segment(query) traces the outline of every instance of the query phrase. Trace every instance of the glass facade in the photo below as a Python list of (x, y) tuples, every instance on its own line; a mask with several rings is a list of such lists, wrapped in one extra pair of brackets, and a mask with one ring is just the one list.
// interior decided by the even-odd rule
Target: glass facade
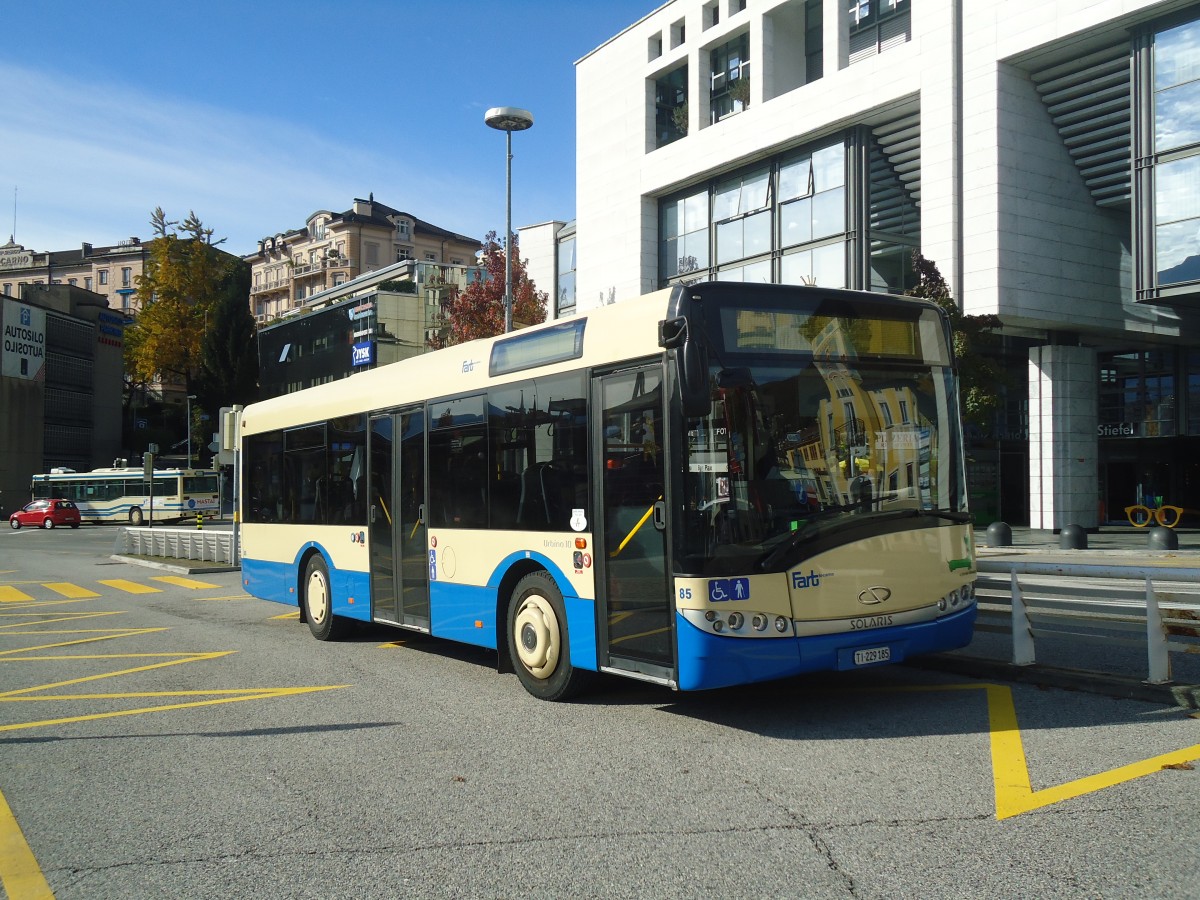
[(1138, 220), (1139, 253), (1145, 260), (1138, 268), (1138, 299), (1154, 301), (1162, 297), (1200, 293), (1200, 115), (1200, 19), (1158, 30), (1142, 39), (1136, 52), (1149, 64), (1134, 68), (1140, 74), (1136, 94), (1140, 105), (1135, 133), (1140, 145), (1134, 167), (1135, 186), (1144, 218)]
[(662, 147), (685, 136), (688, 129), (688, 100), (687, 85), (688, 67), (685, 65), (655, 80), (655, 131), (654, 148)]
[[(660, 203), (659, 240), (660, 285), (716, 280), (819, 285), (832, 288), (862, 287), (883, 292), (902, 293), (911, 283), (911, 250), (920, 244), (919, 208), (865, 128), (855, 130), (838, 142), (801, 148), (664, 198)], [(854, 235), (864, 227), (870, 234), (870, 262), (856, 263), (857, 243)], [(854, 210), (854, 197), (865, 198), (866, 209)], [(853, 160), (870, 153), (869, 165), (854, 165)], [(861, 170), (871, 174), (862, 176), (851, 175)]]
[(710, 51), (710, 123), (714, 123), (727, 116), (741, 111), (749, 105), (749, 79), (750, 75), (749, 52), (749, 34), (745, 33)]

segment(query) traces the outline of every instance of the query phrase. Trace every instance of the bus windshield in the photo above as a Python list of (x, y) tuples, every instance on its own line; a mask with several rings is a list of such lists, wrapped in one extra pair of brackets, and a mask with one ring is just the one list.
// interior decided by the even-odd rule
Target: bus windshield
[[(735, 346), (737, 329), (724, 330), (725, 351), (711, 368), (712, 413), (687, 422), (685, 484), (680, 562), (687, 573), (712, 575), (751, 571), (783, 571), (815, 552), (863, 535), (863, 528), (878, 531), (966, 521), (966, 492), (961, 452), (954, 375), (940, 338), (930, 353), (910, 343), (909, 352), (897, 353), (868, 338), (873, 322), (857, 318), (846, 327), (857, 332), (859, 347), (839, 338), (836, 348), (807, 340), (787, 354), (776, 334), (769, 349), (751, 353), (746, 345)], [(826, 327), (819, 323), (806, 328), (811, 336)]]

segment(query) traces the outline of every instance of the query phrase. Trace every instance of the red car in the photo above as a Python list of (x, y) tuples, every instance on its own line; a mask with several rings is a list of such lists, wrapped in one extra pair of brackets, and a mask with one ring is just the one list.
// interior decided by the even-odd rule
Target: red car
[(60, 525), (68, 525), (72, 528), (78, 528), (81, 523), (80, 511), (72, 501), (61, 499), (43, 499), (33, 501), (11, 515), (9, 520), (11, 528), (18, 529), (25, 525), (50, 529)]

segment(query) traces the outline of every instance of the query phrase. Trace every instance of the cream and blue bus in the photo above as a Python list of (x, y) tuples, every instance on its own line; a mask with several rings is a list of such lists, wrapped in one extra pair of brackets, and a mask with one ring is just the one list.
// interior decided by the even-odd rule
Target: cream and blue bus
[(158, 522), (193, 522), (198, 514), (210, 520), (220, 515), (220, 473), (214, 470), (173, 469), (155, 469), (148, 479), (142, 467), (129, 467), (122, 464), (109, 468), (100, 468), (87, 472), (78, 472), (69, 468), (56, 468), (45, 474), (33, 475), (31, 482), (32, 499), (64, 498), (72, 501), (79, 507), (83, 522), (126, 524), (136, 526)]
[(241, 420), (242, 572), (249, 594), (296, 606), (317, 639), (332, 640), (355, 622), (380, 623), (495, 650), (500, 671), (513, 671), (532, 695), (551, 700), (573, 696), (598, 672), (624, 676), (680, 690), (715, 688), (823, 670), (855, 670), (967, 645), (975, 619), (975, 556), (965, 488), (963, 446), (949, 328), (944, 313), (927, 301), (811, 287), (719, 282), (680, 286), (490, 339), (474, 341), (246, 407)]

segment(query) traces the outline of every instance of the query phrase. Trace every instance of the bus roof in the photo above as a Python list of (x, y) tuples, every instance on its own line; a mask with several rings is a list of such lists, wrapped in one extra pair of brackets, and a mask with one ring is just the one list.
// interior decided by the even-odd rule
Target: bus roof
[[(383, 366), (347, 378), (284, 395), (247, 406), (242, 415), (242, 434), (252, 434), (420, 401), (433, 397), (480, 391), (490, 385), (659, 354), (657, 323), (666, 316), (673, 289), (669, 288), (637, 298), (593, 309), (577, 317), (551, 321), (505, 335), (472, 341)], [(490, 378), (489, 365), (492, 348), (497, 342), (581, 321), (587, 322), (582, 356)]]

